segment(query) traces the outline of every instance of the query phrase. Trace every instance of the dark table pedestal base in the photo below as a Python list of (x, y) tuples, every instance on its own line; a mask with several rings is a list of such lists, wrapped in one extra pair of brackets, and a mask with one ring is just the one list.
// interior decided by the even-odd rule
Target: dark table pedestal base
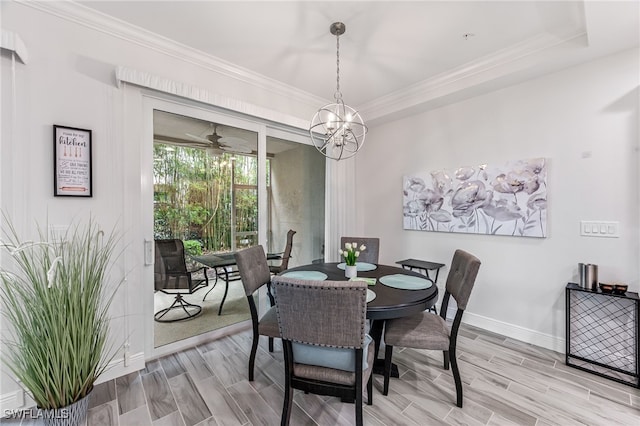
[[(384, 375), (384, 359), (377, 359), (374, 361), (373, 374)], [(398, 368), (396, 364), (392, 362), (391, 367), (390, 377), (397, 378), (399, 377), (399, 372)]]
[[(371, 326), (369, 333), (374, 340), (375, 344), (375, 359), (373, 369), (373, 374), (384, 375), (384, 359), (379, 359), (378, 356), (380, 344), (381, 339), (384, 326), (384, 320), (373, 320)], [(390, 377), (398, 378), (399, 374), (398, 369), (396, 364), (392, 362), (391, 369)]]

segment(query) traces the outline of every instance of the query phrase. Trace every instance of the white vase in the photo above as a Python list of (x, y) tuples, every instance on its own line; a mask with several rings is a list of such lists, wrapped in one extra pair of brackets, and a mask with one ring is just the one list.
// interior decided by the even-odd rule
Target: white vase
[(353, 265), (353, 266), (346, 265), (345, 268), (345, 274), (346, 278), (352, 278), (357, 277), (357, 266)]

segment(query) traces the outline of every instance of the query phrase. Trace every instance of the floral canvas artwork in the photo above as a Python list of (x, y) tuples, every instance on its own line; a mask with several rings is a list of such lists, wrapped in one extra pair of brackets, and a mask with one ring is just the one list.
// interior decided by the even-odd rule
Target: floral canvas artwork
[(462, 167), (452, 172), (441, 170), (428, 173), (405, 176), (403, 182), (403, 229), (414, 230), (519, 236), (543, 238), (547, 236), (547, 201), (546, 162), (544, 157), (510, 162), (500, 167), (485, 164), (473, 167)]

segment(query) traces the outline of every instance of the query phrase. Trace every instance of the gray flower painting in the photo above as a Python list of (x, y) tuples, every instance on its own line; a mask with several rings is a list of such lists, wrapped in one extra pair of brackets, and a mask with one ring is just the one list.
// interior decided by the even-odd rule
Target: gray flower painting
[(546, 237), (547, 192), (546, 177), (546, 163), (544, 157), (510, 162), (501, 168), (487, 165), (460, 168), (451, 173), (444, 170), (404, 177), (403, 188), (403, 228), (411, 230), (470, 233), (535, 237), (542, 238)]

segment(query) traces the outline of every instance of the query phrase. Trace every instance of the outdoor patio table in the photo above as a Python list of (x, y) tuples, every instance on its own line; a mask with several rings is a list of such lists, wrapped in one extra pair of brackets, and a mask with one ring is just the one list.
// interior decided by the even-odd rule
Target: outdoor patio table
[[(190, 258), (199, 263), (213, 269), (215, 273), (215, 282), (209, 291), (204, 295), (203, 300), (204, 301), (209, 293), (213, 290), (218, 281), (219, 276), (225, 281), (225, 290), (218, 311), (218, 315), (220, 315), (228, 292), (230, 281), (235, 281), (240, 279), (238, 272), (232, 268), (236, 265), (235, 252), (225, 252), (223, 253), (217, 253), (202, 255), (190, 255)], [(281, 259), (281, 255), (274, 253), (267, 253), (267, 260), (274, 260)]]

